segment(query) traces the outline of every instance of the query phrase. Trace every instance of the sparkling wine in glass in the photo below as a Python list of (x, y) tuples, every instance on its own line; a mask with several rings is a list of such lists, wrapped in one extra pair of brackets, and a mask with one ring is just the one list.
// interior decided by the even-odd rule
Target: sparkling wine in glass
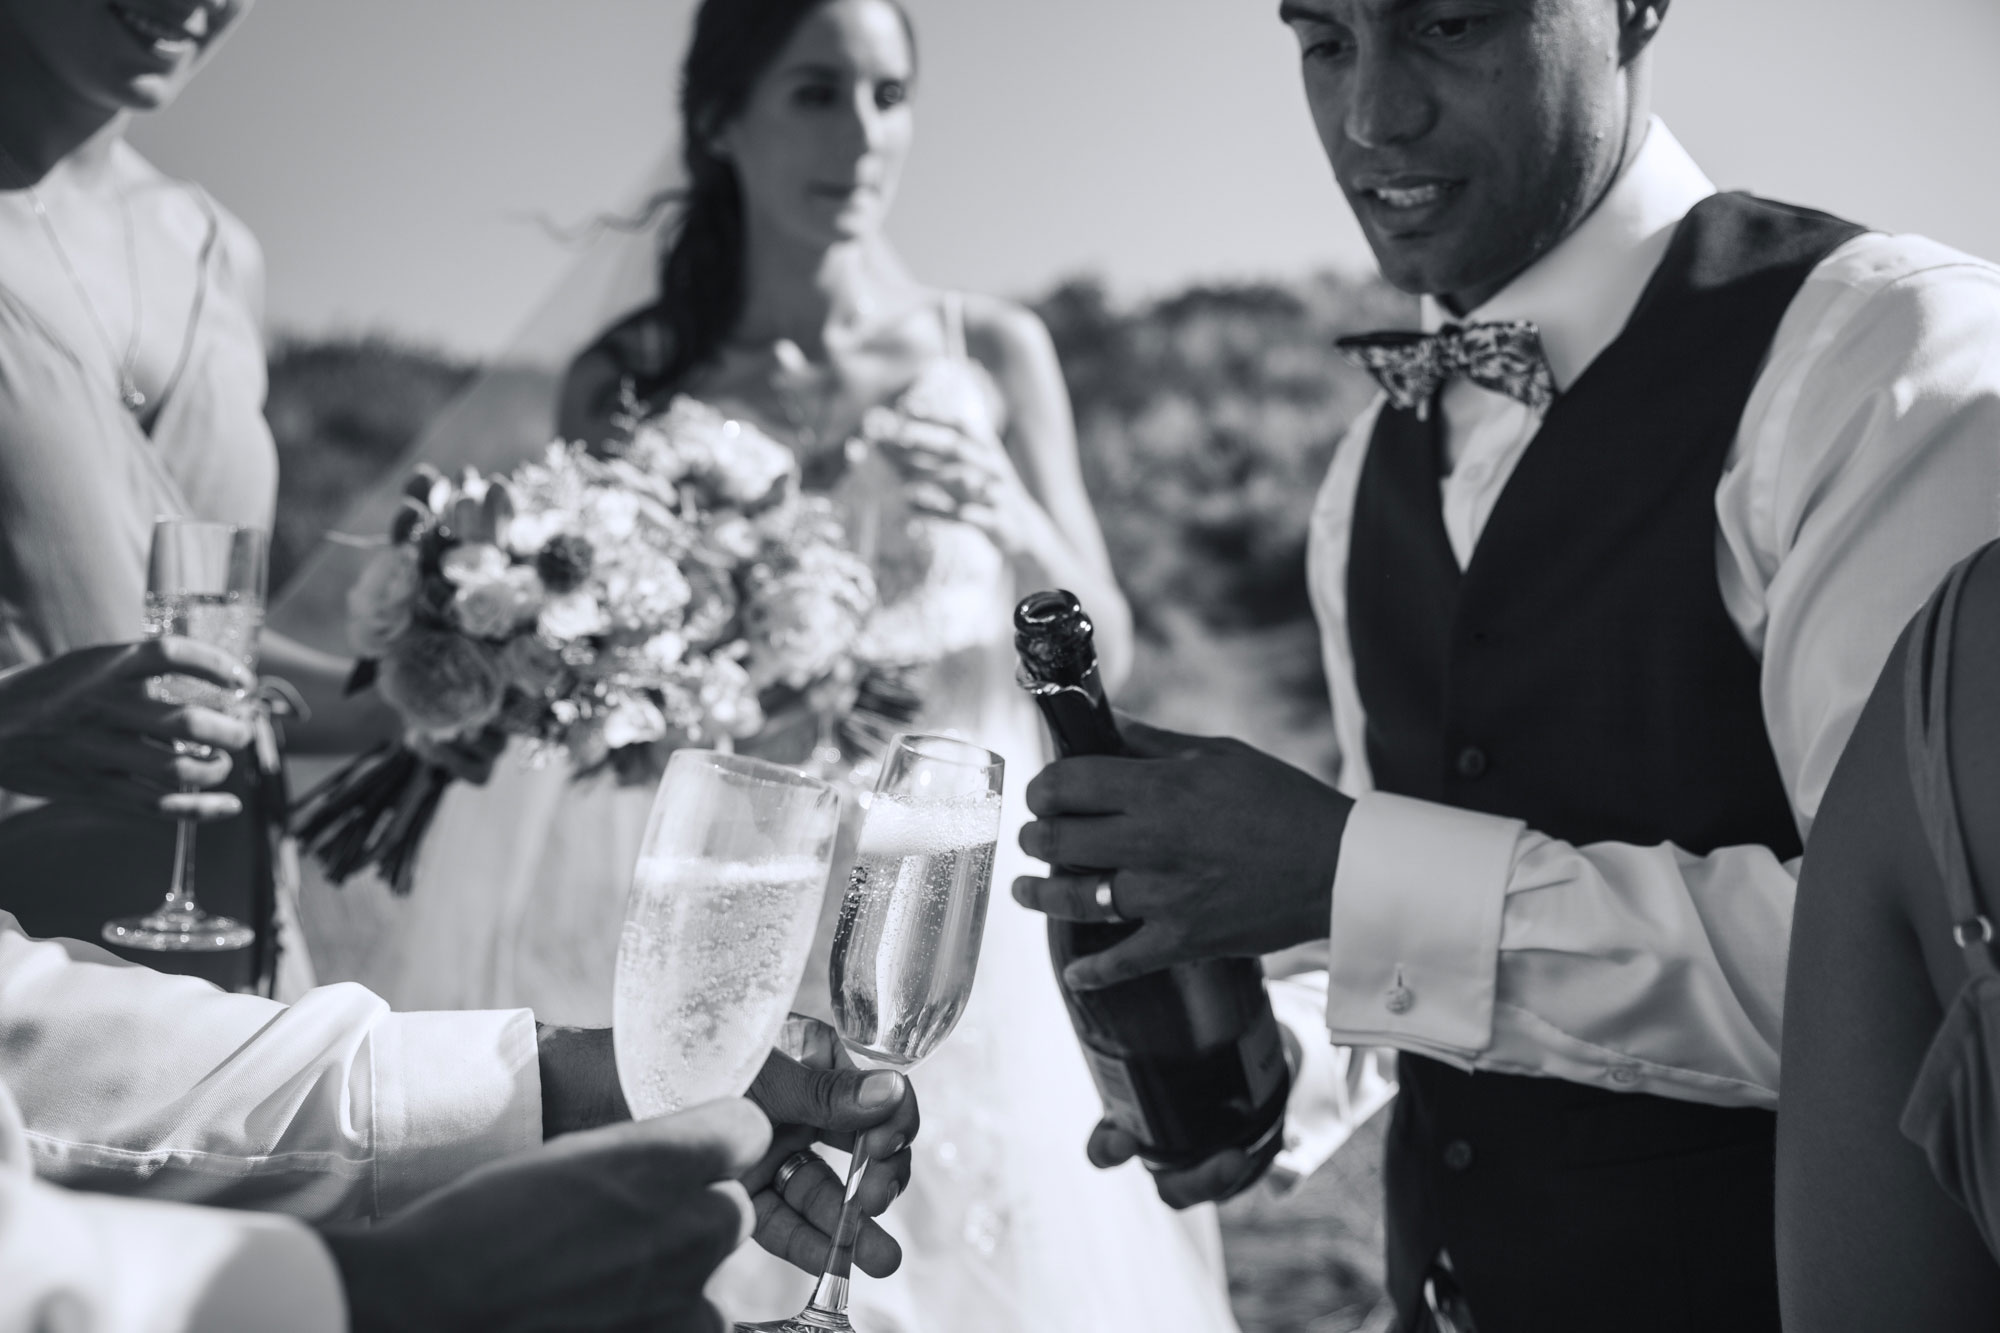
[[(898, 738), (887, 756), (862, 824), (855, 866), (843, 899), (829, 972), (837, 1031), (858, 1065), (909, 1072), (931, 1055), (952, 1031), (971, 993), (983, 931), (1001, 812), (1004, 762), (1000, 756), (958, 740), (914, 734)], [(756, 1325), (738, 1324), (736, 1333), (815, 1333), (852, 1329), (846, 1312), (854, 1244), (863, 1220), (854, 1203), (871, 1160), (857, 1150), (828, 1265), (806, 1309), (794, 1318)]]
[(614, 987), (614, 1044), (620, 1083), (635, 1117), (653, 1117), (746, 1092), (774, 1046), (807, 961), (829, 874), (839, 819), (839, 794), (830, 784), (763, 760), (685, 748), (672, 754), (651, 811), (622, 929)]
[[(254, 672), (265, 607), (268, 541), (264, 531), (236, 525), (162, 518), (153, 531), (144, 614), (147, 637), (181, 636), (217, 645)], [(213, 953), (241, 949), (253, 943), (255, 931), (234, 919), (207, 913), (196, 903), (194, 878), (195, 822), (178, 820), (173, 865), (167, 896), (151, 914), (108, 921), (101, 930), (104, 941), (129, 949), (163, 952)], [(153, 677), (148, 683), (148, 695), (159, 702), (196, 706), (242, 715), (256, 706), (247, 693), (178, 674)], [(203, 747), (180, 741), (176, 748), (195, 753)]]

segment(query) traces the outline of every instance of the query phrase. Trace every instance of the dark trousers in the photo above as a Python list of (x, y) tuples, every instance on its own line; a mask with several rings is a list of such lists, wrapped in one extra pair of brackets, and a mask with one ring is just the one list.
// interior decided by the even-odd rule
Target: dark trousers
[(1423, 1329), (1423, 1286), (1443, 1251), (1479, 1333), (1686, 1333), (1778, 1333), (1775, 1261), (1773, 1187), (1775, 1118), (1770, 1112), (1703, 1106), (1635, 1093), (1615, 1093), (1549, 1079), (1465, 1073), (1407, 1054), (1385, 1159), (1390, 1289), (1404, 1330)]

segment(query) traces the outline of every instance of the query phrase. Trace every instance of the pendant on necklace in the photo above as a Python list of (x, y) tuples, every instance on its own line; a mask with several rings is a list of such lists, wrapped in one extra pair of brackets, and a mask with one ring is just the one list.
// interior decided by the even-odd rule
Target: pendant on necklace
[(120, 399), (125, 408), (136, 415), (145, 407), (148, 401), (147, 395), (128, 381), (121, 386)]

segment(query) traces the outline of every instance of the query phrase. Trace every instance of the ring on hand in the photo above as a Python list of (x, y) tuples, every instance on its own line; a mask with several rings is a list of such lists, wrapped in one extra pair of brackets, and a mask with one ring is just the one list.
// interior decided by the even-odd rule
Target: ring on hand
[(1094, 898), (1097, 907), (1105, 913), (1105, 920), (1109, 923), (1122, 923), (1124, 919), (1117, 909), (1113, 894), (1113, 876), (1107, 875), (1100, 878), (1095, 889)]
[(801, 1169), (820, 1160), (816, 1154), (808, 1150), (800, 1150), (787, 1158), (780, 1166), (773, 1179), (774, 1192), (782, 1199), (791, 1180)]

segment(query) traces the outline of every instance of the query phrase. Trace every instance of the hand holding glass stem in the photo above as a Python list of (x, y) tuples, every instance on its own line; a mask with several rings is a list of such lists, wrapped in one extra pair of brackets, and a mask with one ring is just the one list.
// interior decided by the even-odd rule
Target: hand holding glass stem
[[(218, 523), (163, 518), (154, 527), (144, 617), (149, 638), (184, 637), (215, 646), (241, 665), (243, 674), (253, 681), (265, 601), (268, 538), (261, 530)], [(131, 949), (167, 952), (219, 952), (245, 948), (256, 936), (250, 926), (203, 911), (195, 901), (194, 858), (196, 820), (184, 816), (178, 820), (172, 873), (165, 899), (151, 914), (106, 922), (102, 932), (105, 942)], [(208, 709), (248, 719), (257, 705), (249, 686), (225, 687), (192, 675), (164, 674), (149, 679), (148, 696), (170, 706)], [(175, 750), (198, 759), (206, 757), (205, 747), (193, 740), (175, 740)]]
[[(930, 736), (903, 736), (892, 747), (867, 808), (854, 867), (843, 901), (830, 970), (833, 1006), (842, 1042), (858, 1066), (909, 1072), (932, 1054), (954, 1028), (970, 996), (982, 936), (1000, 820), (1004, 762), (999, 756), (959, 741)], [(877, 1197), (875, 1144), (865, 1137), (856, 1144), (841, 1215), (824, 1272), (807, 1308), (792, 1319), (738, 1327), (738, 1333), (838, 1333), (852, 1329), (846, 1310), (860, 1229)]]

